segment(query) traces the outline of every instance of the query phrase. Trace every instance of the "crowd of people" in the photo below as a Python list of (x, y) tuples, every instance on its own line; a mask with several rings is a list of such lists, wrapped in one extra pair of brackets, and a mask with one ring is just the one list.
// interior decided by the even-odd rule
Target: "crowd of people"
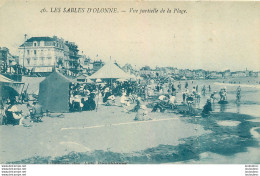
[[(200, 104), (201, 96), (206, 97), (206, 93), (209, 96), (201, 112), (204, 115), (209, 115), (212, 110), (212, 104), (214, 104), (216, 100), (227, 102), (227, 89), (224, 87), (219, 90), (219, 100), (217, 97), (217, 90), (213, 91), (210, 85), (203, 85), (200, 90), (198, 85), (194, 85), (193, 82), (191, 87), (188, 82), (183, 83), (174, 81), (162, 82), (152, 80), (144, 80), (140, 82), (111, 80), (106, 82), (89, 84), (85, 83), (72, 83), (70, 86), (69, 97), (70, 95), (69, 106), (71, 112), (91, 111), (98, 110), (99, 103), (108, 106), (118, 106), (122, 107), (124, 112), (128, 113), (135, 112), (136, 116), (135, 120), (141, 120), (150, 119), (147, 112), (164, 112), (167, 110), (177, 111), (183, 107), (188, 114), (195, 114), (196, 109), (198, 109), (196, 105)], [(41, 122), (44, 113), (37, 101), (37, 100), (30, 104), (27, 92), (23, 91), (18, 101), (16, 97), (11, 97), (6, 100), (1, 100), (1, 113), (4, 118), (2, 118), (2, 124), (12, 124), (16, 125), (21, 124), (24, 119), (29, 117), (32, 122)], [(28, 112), (26, 115), (22, 112), (17, 110), (16, 104), (27, 104)], [(236, 98), (239, 102), (241, 98), (241, 87), (239, 86), (236, 91)]]

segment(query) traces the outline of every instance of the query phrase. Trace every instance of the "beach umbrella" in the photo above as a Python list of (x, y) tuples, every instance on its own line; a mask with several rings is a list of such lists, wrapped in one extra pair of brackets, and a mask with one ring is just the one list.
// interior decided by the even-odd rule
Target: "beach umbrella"
[(85, 82), (90, 84), (94, 82), (93, 81), (89, 79), (85, 79), (87, 80)]
[(100, 79), (96, 79), (97, 84), (98, 82), (102, 82), (102, 80)]
[(119, 79), (116, 80), (120, 82), (128, 81), (126, 79), (121, 78)]

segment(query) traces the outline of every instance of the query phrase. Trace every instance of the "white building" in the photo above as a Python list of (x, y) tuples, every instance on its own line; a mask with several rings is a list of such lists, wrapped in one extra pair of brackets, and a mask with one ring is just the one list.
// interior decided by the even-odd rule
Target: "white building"
[(69, 60), (68, 52), (65, 52), (69, 50), (65, 44), (63, 39), (60, 39), (55, 36), (53, 37), (32, 37), (22, 44), (19, 48), (19, 61), (20, 65), (33, 70), (33, 72), (52, 72), (54, 67), (64, 67), (67, 65), (66, 61)]

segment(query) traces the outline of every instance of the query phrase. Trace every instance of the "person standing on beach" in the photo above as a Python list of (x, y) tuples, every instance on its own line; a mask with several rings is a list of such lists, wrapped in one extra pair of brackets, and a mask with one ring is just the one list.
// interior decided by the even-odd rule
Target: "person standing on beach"
[(206, 91), (206, 86), (204, 85), (202, 89), (202, 95), (206, 96), (205, 95)]
[(182, 91), (183, 103), (185, 103), (186, 99), (186, 95), (184, 91), (183, 93)]
[(190, 114), (193, 114), (194, 112), (193, 104), (194, 102), (194, 95), (192, 94), (188, 94), (186, 99), (188, 107), (188, 110)]
[(181, 83), (179, 81), (178, 88), (180, 91), (181, 89)]
[(239, 85), (236, 91), (236, 101), (239, 102), (240, 102), (241, 96), (241, 87)]
[(192, 92), (195, 96), (196, 95), (196, 91), (197, 92), (195, 87), (193, 87)]
[(186, 82), (185, 85), (185, 89), (189, 88), (188, 87), (188, 82)]

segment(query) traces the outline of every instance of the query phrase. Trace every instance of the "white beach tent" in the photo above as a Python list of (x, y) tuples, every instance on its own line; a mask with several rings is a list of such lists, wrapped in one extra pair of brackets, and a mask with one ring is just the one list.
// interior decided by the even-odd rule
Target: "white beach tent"
[(126, 73), (116, 65), (112, 62), (109, 62), (107, 63), (95, 73), (87, 78), (92, 79), (131, 79), (135, 78), (135, 76), (130, 74)]

